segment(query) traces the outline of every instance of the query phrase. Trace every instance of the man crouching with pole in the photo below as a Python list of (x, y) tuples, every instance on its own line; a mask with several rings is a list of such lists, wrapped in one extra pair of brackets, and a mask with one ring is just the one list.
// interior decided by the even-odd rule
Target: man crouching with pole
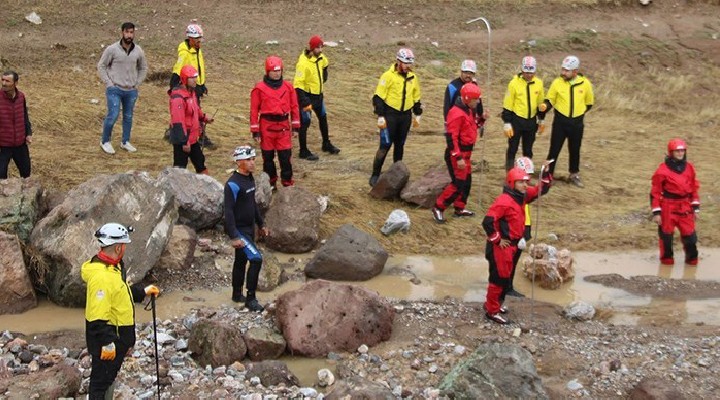
[(485, 304), (486, 318), (499, 324), (507, 324), (511, 321), (503, 315), (509, 312), (503, 305), (506, 296), (511, 286), (511, 274), (514, 267), (515, 253), (525, 248), (525, 242), (523, 238), (525, 230), (525, 205), (537, 199), (540, 194), (546, 194), (549, 190), (552, 179), (551, 175), (545, 171), (540, 178), (543, 184), (536, 186), (528, 186), (530, 177), (523, 168), (514, 167), (507, 174), (502, 194), (498, 196), (487, 212), (482, 224), (487, 236), (485, 256), (489, 264), (489, 280)]
[(129, 285), (126, 280), (126, 271), (123, 260), (127, 244), (131, 242), (129, 235), (132, 229), (116, 223), (107, 223), (94, 233), (100, 243), (101, 248), (97, 255), (84, 263), (81, 268), (82, 279), (87, 285), (87, 293), (85, 313), (86, 321), (86, 338), (88, 350), (92, 357), (92, 367), (89, 386), (89, 400), (112, 399), (116, 377), (125, 357), (133, 348), (136, 338), (135, 333), (134, 302), (141, 302), (145, 296), (158, 296), (159, 290), (154, 284), (143, 288), (138, 285)]

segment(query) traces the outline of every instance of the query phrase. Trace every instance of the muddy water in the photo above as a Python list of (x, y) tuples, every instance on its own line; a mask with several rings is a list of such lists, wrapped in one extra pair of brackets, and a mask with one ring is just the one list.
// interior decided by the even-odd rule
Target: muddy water
[[(655, 251), (646, 251), (615, 253), (575, 253), (576, 262), (576, 279), (557, 290), (552, 291), (530, 286), (531, 282), (519, 273), (515, 280), (516, 289), (541, 301), (564, 305), (574, 300), (585, 300), (597, 306), (615, 309), (612, 322), (620, 324), (634, 324), (643, 315), (637, 315), (637, 309), (642, 308), (644, 313), (658, 313), (676, 315), (679, 321), (690, 323), (702, 321), (707, 324), (720, 325), (720, 303), (717, 299), (684, 301), (657, 299), (647, 296), (636, 296), (624, 291), (584, 281), (583, 277), (590, 275), (616, 273), (626, 277), (641, 275), (658, 275), (666, 278), (720, 281), (720, 249), (700, 249), (701, 262), (697, 268), (678, 264), (673, 267), (660, 266)], [(361, 284), (387, 297), (410, 300), (439, 299), (449, 296), (469, 301), (484, 301), (487, 279), (487, 263), (483, 256), (443, 257), (409, 256), (396, 256), (389, 259), (384, 271), (381, 275)], [(59, 307), (42, 299), (38, 307), (23, 314), (0, 316), (0, 330), (8, 329), (26, 334), (67, 329), (84, 330), (84, 310)], [(230, 304), (230, 287), (219, 291), (199, 290), (188, 292), (174, 292), (165, 294), (158, 299), (157, 315), (160, 320), (184, 315), (194, 308), (217, 306), (221, 304)], [(260, 295), (261, 300), (267, 301), (286, 291), (295, 289), (301, 285), (297, 282), (289, 282), (273, 292)], [(151, 322), (151, 313), (138, 306), (135, 311), (139, 322)]]

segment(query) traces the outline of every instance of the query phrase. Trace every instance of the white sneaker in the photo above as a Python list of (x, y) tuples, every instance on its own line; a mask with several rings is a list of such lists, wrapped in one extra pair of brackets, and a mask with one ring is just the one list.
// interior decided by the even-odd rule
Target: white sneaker
[(109, 142), (101, 143), (101, 147), (104, 152), (108, 154), (115, 154), (115, 151), (111, 143), (108, 141)]
[(121, 148), (131, 153), (136, 152), (137, 150), (130, 142), (126, 142), (121, 144)]

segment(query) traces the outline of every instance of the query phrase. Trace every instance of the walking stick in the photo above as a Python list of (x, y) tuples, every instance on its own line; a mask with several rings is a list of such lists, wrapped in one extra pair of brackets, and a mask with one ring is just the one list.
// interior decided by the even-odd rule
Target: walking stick
[[(538, 196), (536, 202), (535, 232), (534, 236), (537, 240), (538, 236), (540, 217), (540, 202), (542, 194), (543, 175), (545, 168), (551, 164), (555, 160), (550, 160), (541, 166), (538, 187)], [(532, 261), (532, 268), (531, 291), (531, 312), (530, 327), (534, 326), (534, 292), (536, 259), (531, 253)]]
[(155, 357), (156, 371), (156, 378), (158, 399), (161, 400), (161, 389), (159, 379), (159, 361), (158, 348), (157, 331), (156, 312), (155, 299), (155, 295), (151, 295), (150, 302), (152, 310), (153, 325), (154, 341)]
[[(483, 17), (479, 17), (466, 21), (466, 24), (470, 24), (481, 20), (485, 25), (487, 30), (488, 36), (487, 63), (486, 73), (487, 71), (485, 86), (485, 98), (489, 98), (489, 90), (491, 79), (491, 70), (492, 66), (491, 61), (491, 37), (492, 31), (488, 20)], [(482, 188), (481, 184), (484, 166), (484, 160), (485, 140), (484, 135), (481, 137), (482, 143), (480, 158), (480, 173), (478, 177), (477, 187), (479, 193), (478, 200), (479, 208), (482, 209)], [(484, 110), (489, 103), (487, 102), (483, 102)]]

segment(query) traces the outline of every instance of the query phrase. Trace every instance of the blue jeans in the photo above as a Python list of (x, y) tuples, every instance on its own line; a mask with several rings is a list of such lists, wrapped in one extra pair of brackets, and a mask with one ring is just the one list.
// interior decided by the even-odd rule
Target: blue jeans
[(103, 123), (102, 144), (110, 141), (113, 127), (119, 116), (121, 103), (123, 112), (122, 131), (122, 143), (126, 143), (130, 140), (134, 107), (138, 96), (138, 89), (127, 90), (123, 90), (117, 87), (113, 86), (106, 89), (106, 98), (108, 111)]

